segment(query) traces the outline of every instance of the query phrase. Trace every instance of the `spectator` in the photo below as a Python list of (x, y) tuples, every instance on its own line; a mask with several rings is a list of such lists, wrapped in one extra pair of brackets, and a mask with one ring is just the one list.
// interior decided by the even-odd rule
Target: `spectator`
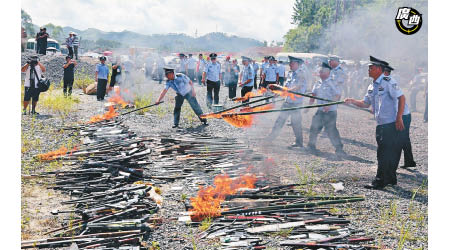
[(197, 69), (196, 67), (197, 75), (197, 81), (199, 85), (203, 85), (201, 83), (202, 74), (205, 67), (206, 63), (205, 59), (203, 59), (203, 55), (201, 54), (199, 54), (199, 58), (197, 62)]
[(39, 62), (37, 56), (33, 56), (29, 62), (28, 62), (21, 68), (21, 72), (25, 72), (24, 93), (23, 110), (23, 114), (26, 115), (26, 110), (29, 104), (29, 102), (32, 98), (32, 109), (31, 113), (34, 115), (40, 115), (36, 111), (37, 101), (38, 103), (40, 91), (38, 89), (38, 82), (39, 78), (36, 76), (41, 76), (46, 70), (44, 66)]
[(104, 100), (105, 95), (106, 91), (106, 87), (108, 82), (109, 69), (107, 65), (105, 64), (106, 58), (105, 56), (100, 56), (100, 61), (101, 63), (96, 65), (96, 72), (95, 79), (97, 83), (97, 101), (101, 101)]
[(78, 50), (80, 42), (79, 38), (76, 33), (73, 33), (73, 50), (76, 60), (78, 60)]
[(120, 61), (120, 57), (118, 57), (115, 63), (112, 63), (112, 71), (110, 83), (109, 87), (108, 92), (112, 90), (112, 89), (115, 85), (117, 82), (117, 85), (120, 85), (121, 77), (121, 73), (122, 69)]
[(25, 27), (21, 27), (21, 51), (23, 52), (25, 51), (27, 39), (25, 38), (27, 38), (27, 34), (25, 29), (23, 28)]
[(237, 59), (233, 59), (231, 67), (231, 72), (229, 81), (225, 84), (228, 86), (229, 92), (229, 99), (232, 99), (236, 97), (236, 93), (239, 76), (240, 69), (237, 63)]
[(66, 40), (66, 45), (69, 52), (68, 56), (69, 55), (72, 59), (73, 57), (73, 40), (74, 40), (73, 36), (73, 32), (71, 32), (70, 31), (68, 39), (67, 37)]
[(195, 58), (192, 57), (192, 54), (188, 54), (188, 60), (187, 64), (188, 70), (188, 76), (194, 83), (195, 77), (196, 62)]
[(40, 37), (41, 37), (43, 31), (43, 27), (40, 27), (40, 31), (37, 33), (35, 38), (36, 44), (36, 53), (39, 53), (40, 51), (40, 49), (42, 41)]
[(36, 47), (38, 47), (38, 53), (44, 55), (46, 55), (47, 44), (47, 40), (49, 36), (50, 35), (46, 32), (46, 28), (44, 27), (41, 32), (38, 33), (37, 38), (37, 44), (40, 44)]
[(77, 64), (78, 63), (69, 56), (66, 56), (66, 62), (63, 66), (64, 70), (63, 83), (64, 83), (63, 88), (64, 97), (71, 96), (73, 83), (74, 81), (74, 69)]

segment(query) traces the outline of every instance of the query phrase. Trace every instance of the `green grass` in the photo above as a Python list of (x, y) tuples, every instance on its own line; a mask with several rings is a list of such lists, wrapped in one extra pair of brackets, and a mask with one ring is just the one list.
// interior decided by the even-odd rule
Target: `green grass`
[(86, 72), (83, 67), (81, 70), (74, 74), (74, 87), (81, 89), (85, 88), (91, 84), (95, 83), (95, 79), (93, 75), (92, 76), (86, 73)]
[[(134, 102), (136, 109), (144, 107), (152, 104), (153, 102), (153, 94), (151, 93), (147, 94), (140, 94), (135, 96), (134, 101)], [(148, 108), (137, 111), (136, 113), (142, 115), (150, 109)]]

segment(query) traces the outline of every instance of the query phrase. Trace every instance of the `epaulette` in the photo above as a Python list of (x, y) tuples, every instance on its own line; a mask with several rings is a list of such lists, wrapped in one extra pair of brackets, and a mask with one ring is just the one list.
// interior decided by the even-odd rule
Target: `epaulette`
[(181, 73), (176, 73), (177, 78), (178, 77), (184, 75)]
[(391, 78), (387, 76), (382, 78), (384, 79), (382, 80), (389, 81), (391, 80)]

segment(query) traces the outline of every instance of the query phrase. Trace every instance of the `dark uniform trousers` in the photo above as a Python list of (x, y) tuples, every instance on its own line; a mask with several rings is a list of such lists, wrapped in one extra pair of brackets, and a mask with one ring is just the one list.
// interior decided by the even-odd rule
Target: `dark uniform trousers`
[(279, 77), (279, 85), (282, 86), (284, 85), (285, 78), (283, 77)]
[[(213, 81), (207, 80), (207, 103), (208, 107), (210, 107), (212, 103), (212, 102), (214, 98), (214, 104), (218, 104), (219, 102), (219, 101), (220, 81), (215, 82)], [(214, 92), (214, 96), (213, 98), (213, 94)]]
[[(243, 86), (241, 89), (241, 97), (244, 97), (247, 93), (252, 91), (253, 87), (254, 86)], [(242, 103), (246, 103), (249, 102), (250, 98), (246, 99), (248, 100), (242, 101)]]
[(199, 117), (200, 121), (202, 121), (202, 119), (200, 119), (200, 115), (204, 114), (203, 113), (201, 108), (197, 101), (196, 97), (192, 97), (192, 91), (191, 91), (184, 96), (183, 96), (177, 93), (176, 97), (175, 98), (174, 119), (174, 125), (178, 125), (180, 120), (181, 108), (183, 104), (185, 99), (187, 100), (196, 115)]
[(72, 78), (64, 78), (63, 81), (63, 92), (65, 97), (68, 94), (70, 96), (72, 92), (73, 82), (74, 84), (74, 79)]
[(231, 99), (236, 97), (237, 86), (237, 82), (236, 81), (232, 81), (228, 83), (229, 97)]
[[(414, 158), (412, 153), (412, 149), (411, 144), (409, 133), (410, 133), (411, 115), (412, 114), (407, 114), (409, 115), (403, 115), (402, 117), (404, 124), (405, 129), (399, 132), (400, 134), (400, 139), (403, 143), (402, 148), (404, 156), (404, 165), (407, 166), (411, 166), (415, 165)], [(401, 154), (399, 159), (400, 161), (401, 156)]]
[(333, 146), (337, 149), (342, 149), (343, 147), (340, 136), (339, 132), (336, 127), (337, 111), (332, 111), (324, 112), (320, 110), (317, 110), (316, 114), (313, 116), (311, 125), (308, 145), (315, 147), (317, 139), (318, 134), (320, 133), (323, 128), (327, 134)]
[(107, 79), (98, 79), (97, 88), (97, 100), (103, 100), (105, 96), (106, 93)]
[[(291, 121), (294, 134), (296, 138), (296, 143), (300, 145), (304, 144), (303, 143), (302, 128), (302, 123), (301, 110), (291, 110), (293, 111), (288, 111), (280, 112), (280, 113), (269, 136), (269, 138), (276, 139), (280, 133), (282, 128), (289, 117)], [(288, 103), (286, 102), (282, 104), (282, 109), (286, 108), (290, 108), (299, 106), (299, 104), (293, 103)]]
[(395, 122), (387, 124), (379, 125), (376, 128), (376, 139), (378, 147), (377, 148), (377, 157), (378, 165), (376, 179), (375, 181), (381, 184), (393, 184), (397, 182), (396, 176), (396, 172), (401, 154), (401, 150), (403, 143), (400, 137), (401, 137), (400, 132), (396, 130)]

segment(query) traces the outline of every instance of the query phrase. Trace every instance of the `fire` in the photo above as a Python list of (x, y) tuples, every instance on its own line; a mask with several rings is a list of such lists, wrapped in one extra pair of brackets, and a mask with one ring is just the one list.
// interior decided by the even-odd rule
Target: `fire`
[(225, 115), (227, 116), (223, 116), (224, 121), (236, 127), (251, 127), (253, 123), (253, 116), (251, 115)]
[(280, 87), (281, 89), (282, 90), (278, 90), (274, 89), (271, 91), (283, 97), (288, 97), (292, 99), (292, 100), (296, 100), (295, 94), (291, 93), (288, 92), (288, 88), (284, 87)]
[(234, 101), (237, 102), (241, 101), (245, 101), (252, 97), (260, 96), (266, 92), (267, 92), (267, 89), (265, 88), (262, 88), (258, 89), (256, 93), (252, 92), (249, 92), (244, 95), (244, 97), (235, 98)]
[(114, 108), (113, 106), (109, 106), (109, 111), (102, 115), (98, 115), (91, 117), (89, 122), (87, 123), (93, 123), (105, 120), (108, 120), (117, 116), (118, 116), (118, 114)]
[(59, 156), (65, 155), (67, 152), (68, 150), (64, 145), (57, 150), (42, 154), (38, 154), (37, 157), (40, 161), (50, 161), (55, 159)]
[[(114, 94), (110, 99), (109, 97), (108, 101), (116, 104), (120, 104), (122, 107), (123, 108), (129, 103), (127, 102), (121, 97), (120, 92), (120, 88), (118, 87), (116, 88), (114, 88)], [(126, 88), (124, 91), (126, 92)]]
[(221, 215), (221, 209), (220, 204), (224, 201), (226, 196), (236, 194), (240, 188), (254, 188), (254, 185), (257, 179), (254, 175), (244, 175), (234, 179), (230, 178), (228, 175), (224, 174), (225, 175), (219, 175), (214, 178), (214, 186), (200, 187), (200, 188), (196, 197), (191, 198), (191, 203), (194, 208), (189, 210), (192, 212), (191, 217), (192, 221), (200, 221), (208, 217), (216, 217)]
[(199, 116), (202, 118), (214, 118), (221, 119), (223, 114), (223, 113), (216, 114), (212, 113), (208, 114), (206, 114)]

